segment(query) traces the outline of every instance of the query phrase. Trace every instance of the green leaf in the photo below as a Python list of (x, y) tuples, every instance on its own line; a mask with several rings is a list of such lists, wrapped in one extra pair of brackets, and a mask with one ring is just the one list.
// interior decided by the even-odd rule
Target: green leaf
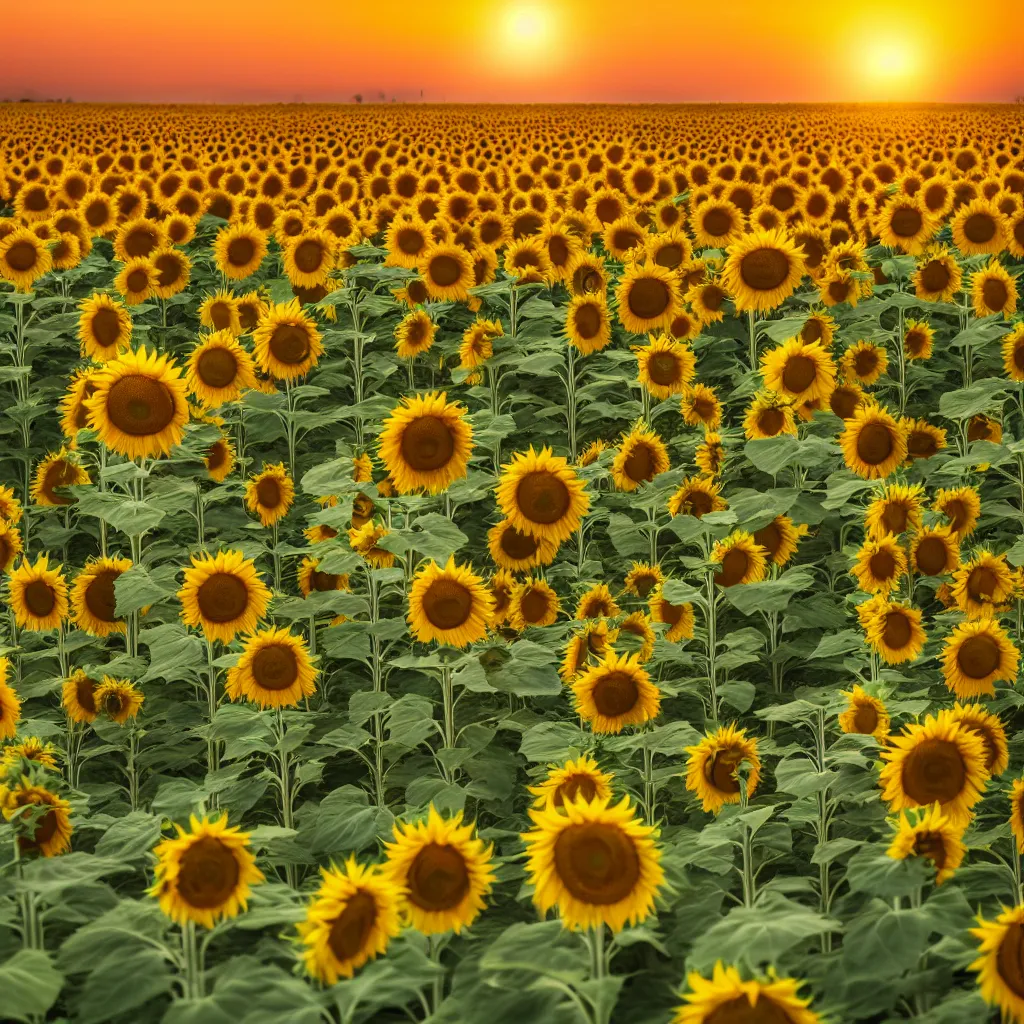
[(72, 489), (78, 498), (78, 513), (99, 518), (127, 536), (138, 536), (156, 528), (167, 514), (150, 502), (132, 500), (120, 495), (101, 492), (84, 487), (77, 487)]
[(987, 378), (977, 382), (969, 388), (939, 393), (939, 414), (948, 419), (966, 419), (977, 414), (991, 411), (998, 396), (1004, 395), (1010, 381), (1002, 378)]
[(588, 735), (580, 729), (578, 725), (568, 722), (542, 722), (529, 728), (523, 736), (518, 752), (529, 761), (536, 763), (543, 762), (553, 762), (566, 759), (572, 749), (584, 749), (588, 744)]
[(815, 582), (815, 578), (809, 570), (801, 567), (791, 567), (776, 579), (726, 588), (725, 593), (726, 599), (743, 614), (750, 615), (760, 611), (781, 611), (785, 609), (789, 601), (797, 592), (811, 588)]
[(6, 1019), (29, 1022), (44, 1018), (56, 1001), (64, 982), (63, 976), (54, 966), (50, 955), (42, 950), (22, 948), (6, 959), (0, 966), (0, 992), (2, 996), (3, 1015)]

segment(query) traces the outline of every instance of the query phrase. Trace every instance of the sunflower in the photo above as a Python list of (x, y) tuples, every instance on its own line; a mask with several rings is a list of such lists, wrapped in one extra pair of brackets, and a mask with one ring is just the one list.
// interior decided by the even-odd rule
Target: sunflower
[(511, 598), (516, 586), (516, 581), (509, 570), (500, 569), (492, 575), (488, 583), (494, 604), (491, 622), (491, 626), (497, 628), (507, 621), (511, 606)]
[(504, 335), (502, 324), (497, 320), (477, 319), (464, 331), (459, 351), (460, 369), (471, 370), (485, 363), (493, 354), (493, 340)]
[(0, 277), (11, 282), (17, 292), (28, 293), (37, 279), (50, 271), (52, 267), (52, 258), (44, 241), (28, 228), (16, 228), (12, 232), (0, 238)]
[(906, 603), (886, 601), (879, 605), (869, 618), (865, 627), (866, 639), (882, 659), (889, 664), (899, 664), (916, 660), (920, 655), (926, 640), (926, 635), (921, 625), (922, 612)]
[[(37, 737), (29, 736), (20, 742), (3, 748), (0, 760), (0, 774), (7, 774), (19, 766), (21, 760), (29, 761), (47, 770), (54, 771), (58, 770), (57, 749), (50, 743), (44, 742)], [(4, 721), (2, 708), (3, 698), (0, 696), (0, 722)]]
[(842, 696), (846, 697), (848, 702), (847, 707), (838, 717), (838, 723), (842, 732), (874, 736), (879, 741), (885, 740), (889, 733), (890, 723), (890, 716), (886, 707), (882, 700), (867, 693), (859, 685), (855, 685), (852, 691), (841, 691)]
[(582, 720), (590, 723), (593, 732), (618, 734), (628, 725), (640, 725), (657, 717), (660, 712), (661, 695), (657, 687), (650, 679), (637, 654), (618, 655), (610, 649), (600, 662), (579, 675), (572, 685), (576, 712)]
[(294, 707), (314, 693), (317, 673), (304, 640), (283, 628), (269, 627), (244, 638), (241, 656), (235, 666), (229, 669), (225, 691), (232, 700), (246, 699), (261, 708), (275, 708)]
[(719, 474), (722, 470), (725, 459), (725, 449), (720, 435), (715, 431), (705, 431), (704, 441), (695, 449), (694, 458), (696, 464), (703, 474), (713, 477)]
[(961, 288), (962, 272), (957, 262), (945, 247), (933, 247), (918, 258), (917, 267), (911, 279), (917, 298), (923, 301), (934, 302), (949, 302)]
[(684, 422), (690, 426), (704, 425), (705, 430), (717, 430), (721, 423), (722, 413), (722, 406), (714, 388), (699, 383), (685, 386), (680, 395), (680, 409)]
[(971, 297), (975, 316), (979, 318), (999, 314), (1005, 319), (1012, 317), (1016, 311), (1018, 300), (1018, 288), (1014, 277), (1010, 275), (998, 260), (990, 258), (988, 265), (974, 272), (971, 279)]
[(444, 492), (454, 481), (465, 477), (472, 448), (472, 429), (466, 418), (467, 409), (457, 403), (448, 403), (446, 393), (433, 393), (404, 398), (385, 421), (380, 437), (380, 451), (381, 457), (399, 493), (406, 494), (423, 491), (433, 494)]
[(515, 453), (510, 462), (503, 466), (496, 491), (499, 508), (519, 532), (556, 543), (567, 540), (579, 526), (590, 505), (585, 483), (562, 457), (555, 457), (547, 446), (538, 452), (531, 446), (527, 453)]
[(58, 628), (67, 615), (69, 607), (67, 585), (60, 572), (61, 566), (50, 568), (47, 554), (41, 554), (32, 565), (26, 559), (11, 573), (8, 583), (8, 599), (19, 628), (34, 631), (47, 631)]
[(113, 249), (116, 259), (125, 264), (129, 263), (132, 259), (149, 257), (154, 251), (160, 249), (166, 240), (160, 224), (144, 217), (135, 217), (120, 224), (114, 239)]
[(569, 289), (573, 296), (592, 295), (603, 296), (607, 288), (607, 273), (603, 258), (589, 251), (581, 251), (572, 257), (567, 268)]
[(302, 959), (308, 975), (328, 985), (335, 985), (340, 978), (349, 978), (368, 961), (386, 953), (390, 941), (399, 934), (401, 925), (400, 913), (403, 891), (375, 865), (361, 866), (350, 856), (341, 867), (321, 868), (322, 884), (307, 908), (305, 919), (296, 926), (303, 946)]
[(930, 861), (936, 869), (935, 884), (940, 885), (953, 876), (963, 859), (966, 849), (962, 840), (963, 828), (952, 823), (942, 812), (938, 803), (912, 813), (901, 812), (896, 833), (886, 852), (889, 857), (899, 860), (915, 857), (922, 857)]
[(924, 205), (918, 198), (904, 195), (896, 195), (885, 204), (875, 221), (875, 230), (883, 245), (911, 254), (920, 253), (935, 231), (935, 222)]
[(613, 618), (621, 613), (619, 608), (606, 584), (598, 583), (590, 587), (579, 599), (574, 615), (575, 620), (583, 620), (601, 618)]
[(773, 973), (765, 980), (744, 981), (736, 968), (716, 961), (711, 980), (704, 979), (698, 972), (691, 972), (687, 978), (687, 984), (692, 991), (683, 995), (686, 1005), (677, 1009), (672, 1024), (752, 1024), (762, 1021), (766, 1024), (820, 1024), (821, 1018), (808, 1008), (810, 1000), (797, 996), (802, 983), (794, 979), (778, 979)]
[(156, 281), (153, 287), (154, 294), (161, 299), (167, 299), (184, 291), (191, 279), (191, 263), (187, 255), (173, 248), (161, 248), (152, 253), (151, 260), (156, 272)]
[(691, 225), (697, 245), (701, 247), (724, 249), (743, 237), (745, 218), (742, 210), (727, 200), (711, 200), (697, 204), (691, 215)]
[(317, 364), (324, 351), (320, 334), (313, 320), (304, 314), (296, 298), (287, 303), (273, 305), (252, 333), (255, 359), (261, 370), (278, 380), (293, 380), (304, 375)]
[(37, 505), (47, 507), (59, 507), (73, 504), (75, 499), (58, 491), (68, 487), (85, 485), (91, 483), (90, 475), (64, 447), (58, 452), (49, 454), (38, 464), (30, 492), (30, 496)]
[[(657, 636), (652, 626), (652, 620), (645, 612), (637, 610), (627, 615), (619, 622), (611, 636), (611, 640), (617, 644), (621, 643), (624, 635), (628, 635), (635, 638), (640, 645), (637, 654), (641, 663), (645, 663), (652, 657)], [(635, 644), (630, 643), (627, 650), (636, 650)], [(692, 623), (690, 630), (692, 637)]]
[(96, 293), (79, 303), (78, 335), (83, 355), (101, 363), (116, 357), (121, 351), (128, 348), (132, 333), (132, 321), (130, 313), (120, 302), (103, 293)]
[(697, 745), (686, 748), (688, 756), (686, 780), (686, 789), (701, 799), (704, 811), (717, 814), (726, 803), (740, 803), (740, 787), (737, 777), (737, 770), (744, 762), (748, 767), (746, 794), (748, 800), (753, 796), (760, 778), (760, 762), (756, 738), (746, 736), (746, 730), (730, 725), (720, 727), (713, 733), (706, 735)]
[(411, 359), (430, 350), (434, 342), (437, 330), (437, 326), (424, 309), (414, 309), (405, 316), (395, 328), (394, 336), (396, 341), (395, 347), (397, 356), (402, 359)]
[(802, 251), (783, 230), (756, 230), (737, 239), (729, 248), (722, 275), (722, 283), (734, 300), (737, 313), (749, 310), (764, 312), (776, 309), (792, 294), (805, 272), (805, 261)]
[(350, 591), (350, 580), (348, 574), (334, 574), (322, 571), (318, 567), (320, 563), (319, 559), (304, 557), (297, 572), (297, 583), (304, 598), (315, 592)]
[(204, 299), (200, 305), (198, 312), (200, 324), (213, 331), (229, 330), (235, 337), (243, 333), (240, 315), (239, 299), (231, 293), (222, 290)]
[(978, 927), (971, 929), (971, 933), (981, 941), (978, 958), (968, 967), (977, 973), (982, 997), (988, 1004), (999, 1006), (1004, 1020), (1017, 1021), (1024, 1018), (1024, 969), (1021, 965), (1021, 948), (1024, 941), (1024, 904), (1010, 909), (1004, 909), (993, 922), (978, 915)]
[(678, 280), (675, 272), (654, 264), (643, 265), (629, 264), (616, 290), (619, 320), (627, 331), (633, 334), (645, 334), (667, 326), (680, 310), (681, 304), (678, 293)]
[(511, 242), (505, 249), (503, 260), (503, 268), (508, 276), (517, 284), (538, 283), (552, 276), (553, 268), (545, 247), (539, 238), (524, 237)]
[(910, 562), (915, 572), (923, 576), (933, 577), (947, 574), (955, 570), (959, 563), (959, 546), (955, 536), (947, 525), (946, 526), (921, 527), (913, 538), (910, 551)]
[(603, 350), (611, 343), (611, 320), (607, 303), (603, 295), (580, 294), (573, 297), (566, 308), (565, 332), (570, 343), (584, 356)]
[(0, 657), (0, 739), (11, 739), (17, 734), (17, 726), (21, 712), (21, 703), (15, 690), (7, 683), (8, 661), (7, 657)]
[(20, 853), (36, 853), (44, 857), (57, 856), (70, 848), (70, 838), (73, 830), (70, 820), (71, 807), (69, 803), (45, 787), (31, 783), (27, 776), (23, 776), (12, 785), (0, 785), (0, 809), (6, 822), (16, 821), (15, 829)]
[(887, 477), (903, 462), (907, 454), (907, 444), (904, 430), (885, 408), (872, 404), (865, 404), (856, 410), (852, 416), (846, 420), (844, 430), (839, 440), (847, 467), (864, 479), (878, 479)]
[(709, 558), (710, 562), (721, 567), (714, 575), (714, 581), (717, 586), (727, 588), (735, 585), (761, 581), (766, 574), (767, 560), (767, 552), (754, 539), (750, 533), (743, 531), (735, 531), (723, 541), (716, 541)]
[(119, 576), (131, 567), (132, 561), (126, 558), (104, 558), (92, 559), (75, 578), (70, 595), (72, 614), (78, 628), (94, 636), (103, 637), (112, 633), (125, 631), (125, 621), (116, 616), (115, 583)]
[(264, 881), (264, 875), (256, 866), (254, 857), (249, 848), (248, 834), (228, 825), (225, 812), (218, 820), (190, 816), (189, 832), (176, 824), (177, 838), (160, 841), (153, 851), (157, 859), (154, 884), (148, 893), (157, 898), (161, 909), (166, 916), (181, 925), (191, 922), (211, 929), (221, 919), (234, 917), (247, 908), (251, 887)]
[(300, 232), (287, 238), (282, 245), (282, 266), (285, 274), (294, 287), (311, 288), (326, 285), (331, 271), (335, 266), (339, 248), (337, 240), (331, 232), (319, 227), (304, 227)]
[(686, 233), (679, 225), (674, 225), (667, 230), (648, 236), (645, 244), (647, 257), (657, 265), (665, 267), (670, 270), (675, 270), (692, 259), (692, 246)]
[(670, 468), (668, 453), (665, 444), (655, 432), (640, 422), (624, 435), (612, 465), (612, 476), (617, 490), (630, 492), (635, 491), (643, 483), (647, 483)]
[(208, 641), (220, 640), (227, 645), (239, 633), (252, 633), (265, 614), (272, 594), (261, 580), (252, 559), (245, 558), (242, 552), (230, 550), (211, 555), (191, 556), (192, 566), (184, 570), (184, 583), (177, 593), (182, 606), (181, 616), (185, 625), (201, 627)]
[(866, 593), (887, 595), (896, 588), (907, 570), (907, 563), (904, 551), (895, 538), (889, 534), (875, 539), (867, 539), (858, 551), (857, 560), (851, 571), (858, 581), (859, 588)]
[(592, 661), (599, 660), (607, 652), (611, 634), (608, 624), (604, 619), (589, 621), (583, 628), (575, 631), (567, 644), (559, 670), (559, 674), (567, 683), (571, 683)]
[(1000, 253), (1006, 246), (1008, 233), (1006, 219), (996, 205), (989, 200), (981, 197), (977, 197), (960, 207), (951, 221), (952, 240), (961, 253), (966, 256)]
[(1014, 576), (1004, 556), (996, 556), (982, 548), (971, 560), (960, 565), (953, 574), (952, 594), (958, 606), (968, 619), (972, 619), (990, 616), (1009, 600), (1014, 592)]
[(819, 342), (807, 343), (797, 338), (793, 338), (761, 355), (762, 371), (765, 387), (784, 396), (794, 403), (827, 398), (835, 387), (836, 368), (829, 355)]
[(931, 357), (933, 348), (934, 330), (927, 321), (908, 320), (905, 325), (903, 340), (904, 353), (907, 360), (926, 360)]
[(691, 286), (685, 293), (685, 298), (699, 322), (703, 325), (723, 321), (725, 312), (723, 308), (727, 296), (725, 290), (717, 280), (701, 280)]
[(286, 515), (294, 502), (295, 490), (294, 484), (282, 463), (265, 465), (261, 472), (251, 477), (246, 484), (245, 499), (247, 508), (258, 515), (261, 523), (265, 527), (272, 526)]
[(865, 340), (861, 339), (843, 353), (840, 363), (840, 369), (845, 380), (863, 386), (871, 385), (879, 379), (888, 367), (888, 354), (884, 347)]
[(1009, 793), (1011, 805), (1010, 822), (1011, 830), (1015, 838), (1018, 853), (1024, 852), (1024, 777), (1013, 781), (1010, 793)]
[(650, 337), (647, 346), (632, 348), (637, 357), (639, 379), (642, 386), (654, 397), (664, 399), (678, 393), (694, 379), (696, 360), (690, 347), (664, 335)]
[(20, 531), (5, 520), (0, 517), (0, 575), (8, 572), (15, 561), (21, 554), (23, 550), (23, 545)]
[(959, 623), (945, 641), (941, 658), (944, 681), (949, 689), (960, 699), (971, 699), (981, 696), (995, 696), (994, 682), (1001, 680), (1013, 684), (1017, 676), (1019, 653), (1006, 631), (994, 618), (983, 618)]
[(682, 639), (692, 639), (694, 628), (694, 613), (691, 603), (675, 604), (667, 600), (662, 593), (662, 588), (659, 584), (651, 592), (648, 601), (648, 606), (651, 618), (654, 622), (666, 624), (669, 628), (664, 635), (665, 641), (676, 642)]
[(578, 800), (589, 802), (596, 800), (610, 800), (612, 794), (611, 783), (615, 774), (602, 771), (597, 761), (587, 754), (583, 754), (575, 760), (570, 759), (561, 765), (550, 765), (547, 776), (541, 784), (527, 788), (535, 798), (532, 805), (536, 808), (546, 808), (562, 809)]
[(408, 618), (411, 630), (416, 639), (424, 643), (434, 641), (454, 647), (466, 647), (484, 638), (493, 612), (493, 599), (482, 578), (474, 574), (469, 565), (457, 565), (451, 555), (443, 568), (432, 560), (417, 573), (410, 588)]
[(890, 534), (896, 536), (920, 527), (923, 507), (924, 487), (920, 485), (889, 484), (867, 508), (865, 514), (865, 527), (870, 538), (878, 540)]
[(797, 431), (792, 404), (787, 396), (777, 391), (760, 391), (754, 397), (746, 412), (744, 419), (744, 433), (748, 440), (764, 439), (787, 434), (796, 435)]
[(388, 858), (384, 870), (388, 879), (404, 892), (403, 914), (410, 924), (425, 936), (453, 931), (457, 934), (472, 924), (485, 906), (485, 898), (491, 891), (495, 878), (492, 855), (494, 849), (473, 836), (474, 824), (463, 824), (462, 811), (451, 818), (442, 817), (431, 803), (426, 820), (407, 824), (398, 822), (394, 825), (394, 842), (385, 844)]
[(395, 561), (395, 554), (379, 546), (379, 541), (388, 535), (388, 529), (370, 520), (361, 527), (351, 528), (348, 532), (348, 538), (350, 547), (364, 558), (371, 568), (384, 569), (392, 567)]
[(23, 512), (21, 504), (15, 495), (13, 488), (0, 485), (0, 519), (11, 526), (16, 526), (21, 519)]
[(129, 718), (135, 719), (144, 701), (144, 696), (131, 681), (104, 676), (93, 692), (93, 700), (98, 712), (102, 712), (118, 725), (123, 725)]
[(955, 721), (950, 710), (941, 710), (934, 716), (929, 714), (922, 723), (910, 723), (899, 736), (891, 736), (889, 746), (882, 751), (883, 766), (880, 779), (884, 798), (893, 812), (939, 803), (943, 813), (954, 826), (965, 826), (972, 817), (971, 808), (980, 800), (987, 781), (984, 744), (978, 735)]
[(231, 473), (234, 467), (236, 454), (234, 444), (223, 434), (209, 446), (204, 457), (204, 461), (209, 477), (216, 482), (223, 482)]
[(672, 516), (689, 515), (699, 519), (705, 514), (725, 510), (729, 505), (720, 495), (720, 486), (713, 478), (705, 476), (695, 476), (693, 477), (684, 477), (676, 491), (668, 498), (667, 507)]
[(538, 578), (528, 578), (512, 588), (507, 618), (514, 629), (521, 631), (530, 626), (542, 627), (550, 625), (556, 621), (560, 610), (560, 600), (554, 590), (545, 580)]
[(420, 258), (430, 244), (430, 239), (428, 225), (420, 218), (415, 215), (406, 219), (396, 217), (387, 230), (384, 245), (389, 251), (384, 265), (403, 267), (407, 269), (415, 269)]
[(961, 542), (974, 531), (980, 516), (981, 508), (980, 496), (976, 488), (966, 486), (953, 489), (940, 489), (936, 494), (932, 508), (946, 517), (949, 521), (950, 528), (956, 537)]
[(1002, 354), (1004, 369), (1010, 379), (1019, 383), (1024, 381), (1024, 323), (1020, 323), (1004, 336), (1002, 343)]
[(186, 367), (186, 381), (189, 391), (205, 406), (214, 408), (239, 399), (243, 390), (255, 387), (255, 374), (252, 359), (229, 330), (223, 330), (204, 336), (193, 350)]
[(94, 698), (95, 691), (99, 684), (80, 669), (76, 669), (62, 684), (62, 706), (71, 722), (92, 723), (99, 713)]
[(438, 301), (463, 301), (469, 298), (468, 288), (474, 286), (474, 272), (472, 259), (469, 253), (460, 246), (442, 241), (429, 246), (420, 257), (417, 266), (429, 297)]
[(114, 279), (114, 286), (121, 295), (127, 305), (131, 306), (140, 304), (152, 296), (157, 283), (157, 272), (152, 262), (147, 257), (137, 257), (127, 261)]
[(507, 518), (488, 530), (488, 545), (492, 559), (499, 568), (519, 572), (526, 571), (537, 566), (551, 564), (557, 553), (559, 545), (548, 539), (534, 537), (517, 530)]
[(755, 531), (753, 535), (755, 543), (762, 547), (773, 564), (783, 568), (796, 552), (800, 538), (807, 532), (804, 525), (797, 526), (789, 516), (779, 515), (763, 527)]
[(604, 452), (614, 450), (614, 448), (602, 439), (595, 439), (587, 444), (576, 460), (576, 465), (582, 467), (596, 464)]
[(528, 852), (527, 872), (534, 889), (533, 901), (542, 915), (556, 907), (564, 927), (575, 931), (607, 925), (614, 933), (646, 919), (654, 911), (654, 901), (664, 879), (659, 850), (654, 841), (655, 829), (639, 821), (627, 797), (613, 806), (609, 795), (587, 800), (579, 793), (558, 808), (553, 801), (529, 811), (534, 827), (522, 836)]
[(664, 582), (665, 578), (659, 565), (646, 562), (633, 562), (625, 577), (624, 588), (626, 592), (642, 599), (647, 598), (650, 593)]
[(989, 712), (979, 703), (965, 705), (957, 702), (952, 710), (952, 717), (964, 727), (978, 734), (983, 741), (986, 758), (986, 770), (993, 779), (1003, 774), (1007, 769), (1009, 762), (1008, 744), (1005, 729), (998, 715)]

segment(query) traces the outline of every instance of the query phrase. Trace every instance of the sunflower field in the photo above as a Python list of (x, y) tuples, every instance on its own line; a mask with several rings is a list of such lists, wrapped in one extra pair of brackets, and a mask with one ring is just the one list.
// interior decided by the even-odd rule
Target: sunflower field
[(2, 105), (0, 120), (0, 1019), (30, 1022), (576, 1024), (812, 1024), (1024, 1020), (1024, 695), (1019, 688), (1024, 600), (1024, 114), (1013, 107), (150, 107)]

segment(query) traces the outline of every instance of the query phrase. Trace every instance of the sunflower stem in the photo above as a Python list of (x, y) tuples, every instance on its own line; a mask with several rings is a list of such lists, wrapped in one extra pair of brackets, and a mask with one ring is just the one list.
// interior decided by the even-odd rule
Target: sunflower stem
[[(206, 638), (207, 662), (207, 683), (206, 687), (208, 723), (207, 740), (207, 759), (208, 775), (219, 769), (219, 752), (217, 742), (213, 734), (213, 726), (217, 708), (217, 672), (215, 664), (213, 640)], [(210, 793), (211, 809), (216, 811), (218, 804), (218, 797), (216, 793)]]
[(1021, 868), (1021, 859), (1016, 836), (1010, 835), (1011, 851), (1011, 866), (1013, 870), (1014, 882), (1014, 890), (1012, 904), (1015, 907), (1024, 901), (1024, 887), (1022, 887)]
[(748, 348), (750, 367), (752, 372), (756, 374), (758, 370), (757, 343), (757, 315), (755, 310), (751, 309), (747, 311), (748, 331)]
[(190, 1000), (203, 998), (205, 989), (201, 959), (198, 946), (196, 932), (196, 924), (192, 921), (187, 921), (181, 928), (182, 949), (185, 974), (185, 990), (186, 998)]
[(274, 581), (274, 587), (275, 591), (281, 591), (281, 576), (282, 568), (278, 542), (279, 538), (279, 526), (277, 520), (272, 524), (271, 531), (272, 552)]
[(577, 460), (577, 433), (576, 352), (575, 347), (570, 343), (566, 343), (567, 363), (566, 385), (567, 395), (567, 409), (568, 443), (571, 463)]
[[(275, 721), (277, 737), (279, 778), (281, 798), (282, 826), (286, 829), (294, 830), (294, 820), (292, 802), (291, 771), (290, 757), (285, 743), (286, 731), (282, 710), (279, 706), (275, 711)], [(297, 886), (296, 864), (288, 862), (285, 866), (287, 884), (293, 889)]]
[(129, 793), (131, 809), (136, 812), (139, 808), (139, 776), (137, 759), (139, 738), (137, 728), (133, 720), (129, 725), (129, 742), (127, 754), (126, 772), (129, 780)]
[[(42, 923), (38, 915), (38, 909), (34, 894), (26, 890), (18, 895), (22, 919), (22, 926), (21, 930), (23, 947), (27, 949), (39, 949), (44, 948), (42, 928)], [(16, 829), (13, 833), (13, 857), (16, 875), (19, 881), (23, 881), (23, 862), (21, 858), (20, 837)]]
[[(104, 478), (107, 456), (107, 446), (101, 442), (99, 446), (99, 489), (101, 493), (106, 493), (106, 482)], [(100, 528), (100, 553), (102, 558), (107, 558), (107, 524), (105, 520), (100, 518), (99, 522)]]
[(67, 678), (68, 674), (68, 662), (65, 641), (65, 629), (64, 622), (62, 621), (58, 624), (57, 635), (58, 658), (60, 670), (60, 676), (62, 680)]
[(656, 793), (653, 775), (653, 751), (646, 743), (643, 747), (643, 772), (645, 817), (648, 824), (653, 824), (655, 820), (656, 808)]
[[(451, 667), (443, 666), (440, 671), (440, 682), (442, 691), (444, 719), (444, 747), (449, 750), (454, 750), (456, 741), (454, 706), (454, 691)], [(455, 780), (455, 770), (442, 763), (442, 769), (444, 778), (447, 783), (452, 784)]]
[(197, 545), (200, 550), (204, 547), (205, 539), (204, 503), (201, 484), (198, 479), (195, 482), (195, 488), (196, 510), (195, 516), (197, 524)]
[(285, 378), (285, 388), (287, 404), (287, 411), (286, 432), (288, 451), (289, 473), (294, 481), (296, 473), (296, 443), (297, 439), (294, 414), (295, 410), (295, 398), (291, 378)]
[(706, 577), (706, 606), (707, 656), (708, 668), (709, 690), (710, 722), (718, 722), (718, 697), (717, 690), (716, 667), (717, 627), (717, 595), (715, 589), (713, 572), (709, 572)]

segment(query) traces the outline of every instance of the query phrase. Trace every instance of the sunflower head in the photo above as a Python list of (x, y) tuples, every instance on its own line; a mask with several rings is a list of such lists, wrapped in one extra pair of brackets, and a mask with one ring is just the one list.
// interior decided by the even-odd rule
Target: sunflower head
[(132, 320), (129, 312), (124, 305), (105, 293), (98, 292), (79, 303), (78, 335), (81, 345), (82, 354), (96, 362), (103, 363), (115, 357), (129, 347), (132, 333)]
[(767, 566), (767, 551), (758, 544), (750, 533), (743, 531), (736, 531), (724, 540), (715, 543), (710, 556), (710, 561), (720, 567), (714, 574), (715, 585), (723, 588), (763, 580)]
[(809, 1008), (810, 999), (798, 995), (802, 982), (791, 978), (779, 979), (772, 972), (767, 979), (744, 980), (735, 966), (724, 966), (720, 961), (715, 964), (711, 979), (706, 979), (696, 972), (691, 972), (686, 979), (690, 991), (683, 996), (686, 1003), (677, 1010), (672, 1024), (715, 1024), (729, 1022), (748, 1024), (763, 1021), (768, 1024), (820, 1024), (821, 1018)]
[(619, 320), (627, 331), (634, 334), (643, 334), (667, 327), (681, 308), (676, 272), (655, 264), (634, 264), (628, 266), (616, 290)]
[(881, 742), (889, 735), (890, 716), (883, 701), (871, 695), (857, 684), (852, 691), (841, 691), (843, 696), (847, 698), (847, 707), (838, 717), (839, 726), (844, 733), (854, 733), (873, 736)]
[(602, 660), (577, 677), (572, 686), (576, 710), (582, 720), (589, 722), (595, 733), (620, 733), (626, 726), (642, 724), (657, 717), (660, 712), (661, 694), (643, 667), (638, 654), (620, 655), (610, 650)]
[(256, 383), (252, 358), (242, 347), (229, 329), (205, 335), (194, 348), (187, 364), (186, 381), (189, 391), (206, 407), (214, 408), (239, 399), (243, 390), (255, 387)]
[(994, 683), (998, 681), (1011, 682), (1016, 679), (1019, 660), (1019, 653), (1006, 631), (994, 618), (985, 617), (959, 623), (946, 639), (941, 657), (943, 676), (947, 686), (959, 699), (971, 699), (981, 696), (995, 696)]
[(32, 631), (47, 631), (58, 628), (68, 614), (69, 605), (66, 581), (60, 572), (61, 566), (50, 567), (48, 555), (42, 554), (32, 564), (24, 560), (10, 575), (8, 583), (8, 597), (17, 624), (20, 628)]
[(70, 819), (71, 804), (45, 786), (35, 784), (23, 775), (18, 781), (0, 788), (0, 809), (5, 820), (12, 823), (21, 855), (34, 854), (45, 857), (57, 856), (69, 849), (72, 830)]
[(752, 798), (760, 778), (760, 761), (755, 738), (747, 736), (746, 730), (728, 724), (705, 736), (697, 745), (685, 749), (688, 756), (686, 780), (686, 788), (700, 799), (704, 810), (717, 814), (725, 804), (742, 802), (737, 770), (742, 765), (746, 765), (746, 799)]
[(737, 239), (729, 248), (722, 276), (723, 285), (733, 298), (738, 312), (749, 310), (764, 312), (776, 309), (792, 294), (805, 272), (805, 262), (803, 252), (784, 231), (776, 230), (756, 230)]
[(497, 500), (500, 509), (518, 531), (540, 539), (560, 543), (569, 538), (578, 527), (590, 504), (585, 484), (564, 458), (554, 456), (549, 448), (543, 448), (538, 452), (531, 446), (527, 453), (516, 453), (510, 462), (503, 467), (497, 488)]
[(608, 799), (612, 796), (611, 783), (614, 777), (613, 773), (602, 771), (597, 761), (589, 755), (585, 754), (574, 760), (570, 759), (563, 764), (549, 766), (547, 777), (539, 785), (528, 787), (530, 793), (534, 795), (533, 806), (561, 808), (579, 799), (589, 802), (595, 799)]
[(47, 455), (38, 465), (30, 492), (30, 496), (37, 505), (51, 507), (69, 506), (76, 500), (64, 492), (64, 488), (89, 484), (91, 479), (88, 473), (78, 462), (76, 456), (69, 453), (68, 448), (61, 448), (58, 452)]
[(694, 379), (696, 360), (692, 350), (687, 346), (663, 334), (650, 337), (647, 347), (634, 347), (638, 365), (638, 377), (643, 387), (654, 397), (664, 399), (678, 393)]
[(279, 708), (296, 706), (315, 692), (316, 670), (304, 640), (283, 628), (269, 627), (244, 638), (242, 653), (236, 665), (229, 670), (226, 691), (231, 700), (245, 699), (262, 708)]
[(261, 472), (251, 477), (246, 486), (245, 499), (248, 509), (259, 516), (262, 525), (266, 527), (276, 523), (287, 514), (294, 501), (294, 483), (282, 463), (263, 466)]
[(670, 465), (667, 447), (658, 435), (641, 421), (624, 435), (612, 465), (612, 476), (618, 490), (633, 492), (640, 486), (653, 480), (655, 476), (668, 470)]
[(260, 578), (252, 559), (248, 559), (239, 551), (221, 551), (214, 555), (192, 556), (192, 566), (184, 570), (184, 583), (178, 594), (182, 607), (182, 619), (186, 625), (201, 627), (208, 641), (219, 640), (229, 644), (238, 633), (252, 633), (265, 614), (272, 594)]
[(410, 588), (408, 618), (413, 635), (421, 642), (435, 641), (456, 647), (465, 647), (485, 637), (494, 609), (493, 598), (482, 578), (474, 574), (470, 566), (456, 564), (451, 555), (444, 568), (432, 561), (417, 573)]
[(847, 467), (865, 479), (882, 479), (890, 475), (904, 460), (907, 454), (906, 433), (899, 423), (885, 409), (873, 404), (866, 404), (858, 408), (850, 418), (846, 420), (843, 432), (839, 440)]

